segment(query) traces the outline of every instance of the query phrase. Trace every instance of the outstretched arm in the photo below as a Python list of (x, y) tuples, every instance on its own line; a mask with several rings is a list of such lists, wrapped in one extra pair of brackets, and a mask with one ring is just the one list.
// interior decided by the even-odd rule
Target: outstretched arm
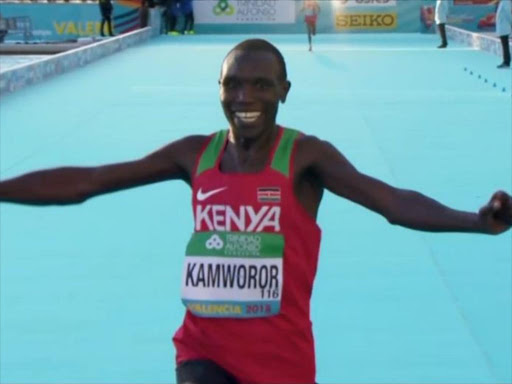
[(307, 137), (312, 169), (319, 178), (323, 186), (335, 194), (353, 201), (382, 215), (391, 223), (414, 229), (435, 232), (472, 232), (497, 234), (509, 229), (512, 223), (512, 201), (509, 195), (501, 191), (494, 194), (488, 204), (483, 207), (478, 213), (459, 211), (446, 206), (433, 199), (415, 191), (396, 188), (376, 179), (361, 173), (331, 144), (312, 137)]
[(66, 167), (36, 171), (0, 182), (0, 202), (10, 202), (35, 205), (59, 205), (80, 203), (94, 196), (166, 180), (179, 179), (189, 182), (197, 154), (202, 147), (207, 137), (201, 136), (191, 136), (174, 142), (138, 160), (95, 167)]

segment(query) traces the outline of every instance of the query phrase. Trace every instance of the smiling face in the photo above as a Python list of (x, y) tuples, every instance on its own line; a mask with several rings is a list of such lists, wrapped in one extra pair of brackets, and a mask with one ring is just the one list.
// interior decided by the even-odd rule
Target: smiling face
[(279, 102), (285, 102), (290, 84), (285, 78), (283, 69), (275, 55), (267, 50), (234, 50), (228, 54), (224, 61), (219, 82), (220, 86), (220, 99), (226, 117), (235, 138), (248, 139), (255, 139), (274, 129)]

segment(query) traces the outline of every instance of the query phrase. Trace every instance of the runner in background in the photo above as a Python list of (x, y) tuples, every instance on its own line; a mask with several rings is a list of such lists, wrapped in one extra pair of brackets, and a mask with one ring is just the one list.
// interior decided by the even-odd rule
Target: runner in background
[(309, 51), (312, 51), (312, 36), (316, 36), (316, 27), (317, 17), (320, 11), (320, 7), (317, 0), (304, 0), (304, 2), (300, 12), (304, 11), (305, 15), (305, 19), (304, 20), (306, 24), (307, 28), (309, 47)]

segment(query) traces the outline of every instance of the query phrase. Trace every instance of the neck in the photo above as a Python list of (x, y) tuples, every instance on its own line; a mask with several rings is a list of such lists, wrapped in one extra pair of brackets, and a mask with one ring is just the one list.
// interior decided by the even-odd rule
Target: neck
[(229, 143), (235, 147), (237, 151), (246, 152), (257, 152), (262, 150), (272, 145), (279, 131), (279, 127), (275, 124), (271, 129), (267, 129), (260, 135), (256, 137), (250, 138), (241, 136), (236, 133), (234, 129), (230, 127), (228, 137)]
[(241, 170), (256, 169), (265, 164), (272, 149), (279, 132), (279, 127), (276, 125), (271, 129), (267, 130), (259, 136), (254, 138), (238, 137), (231, 127), (229, 131), (227, 152), (228, 152), (233, 160), (236, 169)]

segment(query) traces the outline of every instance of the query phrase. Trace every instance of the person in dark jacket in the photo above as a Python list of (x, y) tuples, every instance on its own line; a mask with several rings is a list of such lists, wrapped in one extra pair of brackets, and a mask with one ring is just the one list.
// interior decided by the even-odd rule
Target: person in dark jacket
[(101, 18), (100, 34), (101, 36), (105, 36), (104, 31), (104, 26), (106, 22), (107, 24), (108, 32), (109, 36), (114, 36), (112, 24), (112, 19), (113, 5), (111, 0), (99, 0), (99, 4), (102, 20)]
[(192, 5), (193, 0), (181, 0), (180, 5), (180, 10), (184, 17), (183, 34), (193, 34), (195, 33), (194, 28), (194, 20), (193, 3)]
[(176, 28), (178, 18), (180, 13), (179, 4), (178, 0), (167, 0), (166, 5), (166, 31), (168, 35), (180, 35)]

